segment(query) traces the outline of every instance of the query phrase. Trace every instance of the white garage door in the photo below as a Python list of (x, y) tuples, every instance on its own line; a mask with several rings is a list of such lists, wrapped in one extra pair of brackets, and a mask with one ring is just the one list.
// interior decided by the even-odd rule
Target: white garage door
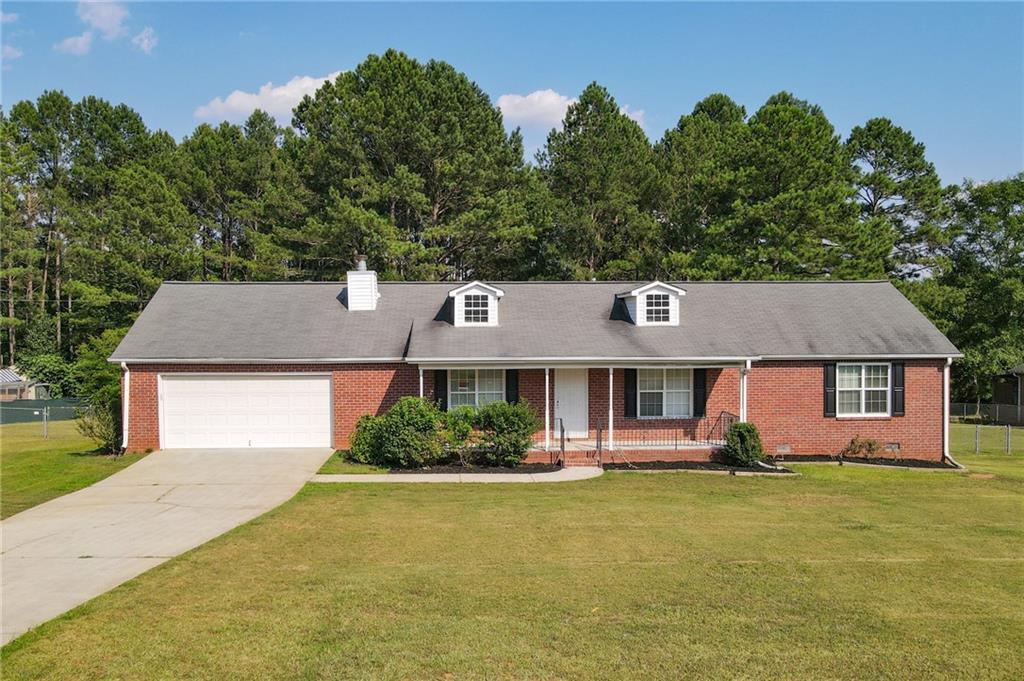
[(162, 430), (161, 446), (169, 449), (184, 448), (226, 448), (331, 447), (331, 404), (329, 376), (279, 376), (263, 374), (259, 375), (161, 375), (160, 387)]

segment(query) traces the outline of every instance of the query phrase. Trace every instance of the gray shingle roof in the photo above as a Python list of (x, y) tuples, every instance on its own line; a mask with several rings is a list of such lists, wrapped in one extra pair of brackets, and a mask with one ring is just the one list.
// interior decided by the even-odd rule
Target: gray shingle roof
[(622, 282), (492, 282), (506, 292), (498, 305), (499, 327), (454, 327), (445, 318), (445, 304), (453, 283), (380, 283), (381, 298), (375, 311), (349, 312), (343, 304), (343, 283), (166, 283), (161, 287), (113, 355), (111, 361), (168, 360), (270, 360), (353, 361), (375, 359), (434, 361), (469, 359), (521, 360), (536, 359), (674, 359), (821, 356), (897, 356), (958, 355), (957, 349), (889, 282), (672, 282), (687, 292), (680, 300), (679, 327), (638, 327), (623, 319), (615, 295), (631, 284)]

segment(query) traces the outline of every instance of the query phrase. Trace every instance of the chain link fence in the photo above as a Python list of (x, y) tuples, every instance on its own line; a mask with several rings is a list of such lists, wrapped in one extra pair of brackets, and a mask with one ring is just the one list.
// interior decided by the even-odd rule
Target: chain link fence
[(983, 404), (979, 405), (972, 403), (951, 403), (950, 416), (955, 419), (976, 420), (983, 423), (1024, 426), (1024, 405), (1000, 404)]
[(82, 403), (75, 399), (55, 399), (53, 400), (18, 400), (0, 403), (0, 426), (5, 426), (2, 432), (5, 438), (41, 437), (47, 439), (59, 438), (75, 431), (73, 422), (78, 416)]

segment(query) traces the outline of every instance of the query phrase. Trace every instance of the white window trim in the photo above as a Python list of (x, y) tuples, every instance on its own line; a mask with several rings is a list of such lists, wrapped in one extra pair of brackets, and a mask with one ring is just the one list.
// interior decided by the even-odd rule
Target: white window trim
[[(652, 291), (643, 294), (644, 304), (643, 316), (645, 325), (654, 326), (662, 325), (667, 326), (674, 325), (672, 310), (672, 294), (664, 291)], [(655, 308), (650, 307), (650, 298), (653, 296), (664, 296), (667, 303), (665, 307), (656, 308), (665, 311), (668, 317), (664, 320), (657, 321), (649, 319), (649, 312)]]
[[(452, 395), (455, 394), (452, 390), (452, 371), (470, 371), (474, 372), (474, 389), (472, 394), (474, 398), (473, 405), (457, 405), (460, 406), (472, 406), (479, 409), (479, 399), (480, 389), (479, 373), (481, 370), (492, 371), (498, 371), (500, 374), (500, 391), (501, 397), (499, 401), (504, 401), (506, 393), (506, 374), (505, 370), (485, 367), (483, 368), (460, 368), (448, 370), (446, 378), (447, 386), (447, 410), (450, 411), (453, 407)], [(458, 394), (471, 394), (459, 392)]]
[[(836, 402), (836, 419), (857, 419), (888, 418), (892, 416), (892, 364), (885, 362), (842, 362), (836, 364), (836, 392), (835, 396)], [(864, 370), (868, 366), (887, 366), (886, 408), (886, 412), (865, 412), (866, 394), (867, 390), (881, 390), (877, 388), (866, 388)], [(845, 366), (855, 366), (861, 368), (861, 387), (857, 389), (860, 393), (860, 412), (855, 414), (840, 414), (840, 392), (851, 392), (856, 389), (839, 389), (839, 369)]]
[[(466, 326), (489, 326), (493, 325), (491, 321), (495, 312), (494, 297), (488, 293), (467, 292), (462, 294), (462, 324)], [(483, 298), (486, 303), (486, 308), (474, 308), (477, 309), (486, 309), (487, 317), (487, 321), (469, 320), (468, 311), (466, 305), (469, 296), (478, 296)]]
[[(637, 419), (648, 420), (680, 420), (693, 418), (693, 369), (684, 367), (668, 367), (660, 368), (663, 374), (662, 403), (662, 407), (663, 415), (658, 416), (640, 415), (640, 397), (641, 393), (640, 384), (640, 372), (647, 370), (655, 371), (659, 369), (648, 367), (638, 367), (636, 377), (636, 407)], [(688, 406), (688, 410), (685, 415), (673, 416), (668, 416), (664, 415), (664, 410), (666, 402), (665, 396), (667, 392), (687, 392), (689, 395)], [(689, 389), (685, 391), (671, 391), (666, 389), (667, 381), (667, 371), (681, 369), (689, 372)], [(650, 393), (658, 391), (645, 390), (644, 392)]]

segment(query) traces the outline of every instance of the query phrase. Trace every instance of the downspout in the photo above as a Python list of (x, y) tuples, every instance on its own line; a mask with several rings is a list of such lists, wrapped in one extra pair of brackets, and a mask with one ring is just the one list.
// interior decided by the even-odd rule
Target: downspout
[(128, 440), (128, 426), (129, 414), (130, 392), (130, 370), (125, 362), (121, 362), (120, 365), (124, 373), (124, 384), (122, 406), (122, 451), (127, 450)]
[(950, 426), (950, 377), (952, 358), (948, 356), (943, 371), (943, 422), (942, 427), (943, 449), (943, 460), (948, 461), (958, 468), (965, 468), (950, 455), (949, 448)]

